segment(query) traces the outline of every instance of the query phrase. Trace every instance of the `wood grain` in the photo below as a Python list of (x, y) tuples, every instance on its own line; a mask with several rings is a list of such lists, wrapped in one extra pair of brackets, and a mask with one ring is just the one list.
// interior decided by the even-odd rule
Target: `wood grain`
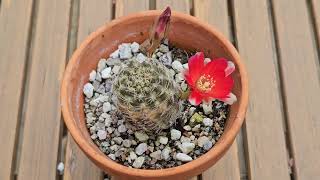
[(30, 179), (35, 180), (39, 179), (56, 180), (56, 174), (57, 158), (61, 125), (61, 114), (59, 97), (60, 87), (60, 81), (62, 77), (65, 65), (66, 57), (68, 32), (70, 5), (70, 0), (63, 1), (39, 1), (37, 20), (35, 30), (35, 35), (33, 43), (31, 68), (30, 71), (30, 80), (28, 86), (27, 103), (25, 116), (25, 120), (21, 153), (21, 158), (19, 166), (19, 171), (18, 180)]
[(277, 179), (286, 180), (290, 179), (288, 167), (285, 138), (284, 133), (282, 107), (280, 89), (278, 85), (279, 78), (277, 73), (276, 58), (276, 54), (273, 43), (272, 28), (272, 23), (269, 18), (268, 5), (266, 0), (261, 1), (249, 0), (244, 3), (237, 1), (234, 2), (234, 10), (237, 42), (241, 57), (246, 63), (248, 72), (250, 79), (249, 89), (250, 95), (250, 99), (249, 106), (246, 118), (245, 125), (248, 165), (249, 179), (258, 179), (262, 180)]
[[(194, 15), (199, 18), (207, 22), (212, 25), (219, 30), (227, 37), (230, 39), (231, 35), (230, 31), (228, 15), (228, 6), (227, 1), (217, 0), (211, 1), (213, 0), (199, 0), (194, 2)], [(235, 141), (234, 143), (224, 157), (215, 165), (203, 173), (202, 174), (202, 180), (220, 179), (224, 179), (235, 180), (240, 179), (240, 173), (238, 153), (237, 143)]]
[(131, 13), (147, 10), (149, 10), (149, 0), (141, 0), (137, 1), (127, 0), (117, 0), (116, 2), (116, 6), (115, 17), (119, 17), (127, 15)]
[(188, 0), (156, 0), (156, 8), (161, 10), (167, 7), (168, 6), (170, 6), (172, 11), (178, 11), (183, 12), (189, 14), (190, 12), (190, 1)]
[(294, 175), (297, 180), (310, 179), (318, 179), (320, 176), (319, 166), (320, 167), (320, 140), (320, 116), (319, 112), (320, 102), (320, 96), (318, 95), (320, 91), (319, 68), (319, 64), (316, 47), (313, 37), (314, 38), (306, 1), (294, 0), (273, 0), (274, 17), (277, 33), (277, 42), (280, 60), (280, 65), (282, 74), (287, 118), (287, 122), (289, 129), (290, 139), (294, 162)]
[[(80, 0), (79, 17), (78, 34), (77, 41), (78, 47), (84, 39), (92, 32), (105, 23), (109, 22), (112, 18), (112, 0), (90, 0), (92, 1)], [(90, 161), (80, 149), (77, 145), (72, 138), (70, 134), (68, 134), (68, 137), (66, 153), (66, 163), (64, 177), (65, 180), (85, 180), (89, 179), (94, 180), (98, 180), (103, 178), (103, 174), (101, 170)]]
[(19, 127), (20, 115), (24, 81), (25, 70), (29, 42), (28, 41), (30, 32), (33, 0), (25, 0), (23, 1), (12, 1), (14, 2), (7, 1), (1, 2), (0, 21), (0, 98), (0, 112), (1, 116), (0, 123), (0, 144), (4, 146), (0, 151), (0, 179), (6, 180), (12, 178), (13, 163), (15, 158), (16, 144), (16, 139), (18, 135)]

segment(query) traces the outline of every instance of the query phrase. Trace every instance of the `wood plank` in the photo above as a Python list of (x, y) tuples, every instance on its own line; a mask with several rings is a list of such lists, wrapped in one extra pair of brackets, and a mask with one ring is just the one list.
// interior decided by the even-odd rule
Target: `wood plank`
[(273, 0), (273, 5), (275, 25), (277, 32), (277, 42), (280, 60), (280, 65), (282, 74), (284, 91), (285, 105), (291, 145), (294, 161), (294, 175), (297, 180), (312, 179), (318, 179), (320, 176), (319, 166), (320, 168), (320, 160), (316, 157), (320, 157), (320, 116), (319, 112), (320, 102), (320, 96), (318, 95), (320, 91), (319, 70), (319, 64), (316, 47), (313, 37), (314, 38), (306, 1), (296, 0)]
[(319, 47), (320, 45), (320, 1), (318, 0), (311, 0), (312, 9), (315, 22), (316, 34), (318, 42)]
[(156, 8), (161, 10), (162, 9), (167, 8), (165, 7), (170, 6), (173, 11), (178, 11), (183, 12), (189, 14), (190, 12), (190, 1), (188, 0), (156, 0)]
[(33, 0), (26, 0), (22, 1), (7, 1), (1, 2), (0, 21), (0, 85), (0, 112), (1, 116), (0, 125), (0, 144), (6, 147), (0, 149), (0, 179), (12, 179), (13, 177), (14, 164), (15, 158), (16, 144), (19, 131), (19, 123), (21, 115), (21, 105), (23, 91), (25, 70), (29, 47), (29, 38), (31, 26), (31, 19), (33, 7)]
[(253, 179), (266, 180), (273, 179), (290, 180), (289, 174), (283, 123), (283, 118), (280, 89), (278, 85), (279, 81), (276, 62), (276, 53), (274, 48), (272, 32), (272, 23), (269, 18), (268, 5), (266, 0), (261, 1), (249, 0), (244, 3), (240, 1), (234, 1), (233, 8), (235, 18), (236, 36), (239, 52), (246, 64), (250, 80), (249, 88), (250, 94), (250, 100), (248, 110), (246, 117), (245, 126), (247, 152), (247, 156), (249, 179)]
[[(219, 29), (224, 35), (230, 39), (231, 33), (229, 25), (228, 12), (228, 6), (227, 1), (217, 0), (211, 1), (213, 0), (198, 0), (194, 2), (194, 15), (199, 18), (205, 21)], [(221, 179), (226, 179), (233, 180), (240, 179), (240, 171), (238, 153), (237, 143), (236, 140), (224, 157), (215, 165), (203, 173), (202, 174), (202, 180)]]
[(35, 36), (33, 40), (32, 59), (30, 73), (30, 81), (28, 85), (28, 90), (26, 111), (20, 162), (19, 167), (19, 174), (17, 179), (30, 179), (35, 180), (39, 179), (56, 180), (56, 167), (61, 125), (61, 114), (59, 97), (60, 87), (60, 81), (62, 77), (64, 69), (66, 57), (70, 6), (70, 0), (63, 1), (39, 1), (37, 21), (35, 29)]
[[(78, 36), (77, 41), (78, 47), (84, 39), (92, 32), (98, 28), (112, 19), (112, 0), (98, 0), (84, 1), (80, 1), (79, 15)], [(101, 170), (90, 161), (80, 149), (77, 145), (72, 138), (70, 134), (68, 134), (68, 137), (66, 153), (66, 163), (64, 177), (65, 180), (85, 180), (89, 179), (94, 180), (98, 180), (103, 178), (103, 174)]]
[(116, 2), (116, 6), (115, 17), (119, 17), (127, 15), (131, 13), (147, 10), (149, 10), (149, 0), (141, 0), (137, 1), (127, 0), (117, 0)]

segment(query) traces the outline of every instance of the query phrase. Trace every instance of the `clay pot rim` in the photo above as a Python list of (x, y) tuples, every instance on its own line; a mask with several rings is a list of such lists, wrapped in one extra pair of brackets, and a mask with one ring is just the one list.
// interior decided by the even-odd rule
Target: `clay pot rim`
[(127, 167), (107, 158), (103, 155), (96, 153), (94, 149), (91, 147), (89, 142), (85, 139), (76, 125), (71, 115), (71, 111), (68, 106), (67, 84), (71, 79), (71, 72), (79, 57), (83, 49), (94, 39), (101, 34), (104, 30), (124, 21), (130, 21), (130, 19), (141, 18), (148, 16), (153, 16), (158, 15), (162, 12), (158, 10), (150, 10), (148, 11), (144, 11), (119, 18), (112, 21), (102, 26), (96, 31), (92, 33), (83, 41), (78, 49), (73, 54), (66, 68), (62, 82), (61, 91), (61, 107), (65, 123), (68, 129), (75, 141), (79, 146), (91, 159), (95, 160), (98, 164), (102, 164), (108, 167), (110, 170), (119, 174), (125, 174), (129, 176), (152, 177), (165, 177), (184, 173), (193, 170), (202, 165), (210, 163), (211, 160), (215, 158), (221, 158), (221, 154), (223, 154), (233, 142), (244, 120), (248, 102), (248, 79), (244, 64), (241, 62), (240, 57), (237, 51), (229, 41), (219, 32), (213, 27), (201, 20), (192, 16), (178, 12), (173, 11), (171, 15), (201, 27), (210, 33), (215, 35), (224, 45), (227, 50), (233, 58), (240, 75), (242, 92), (241, 93), (241, 99), (239, 102), (239, 108), (233, 124), (232, 124), (228, 133), (220, 143), (212, 148), (212, 149), (195, 160), (176, 167), (154, 170), (136, 169)]

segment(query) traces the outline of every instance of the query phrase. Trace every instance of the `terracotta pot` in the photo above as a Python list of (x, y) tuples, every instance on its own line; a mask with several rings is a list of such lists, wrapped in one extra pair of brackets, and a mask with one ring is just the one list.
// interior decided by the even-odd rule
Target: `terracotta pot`
[(233, 90), (239, 100), (232, 107), (227, 121), (225, 130), (220, 139), (210, 151), (193, 161), (177, 167), (159, 170), (145, 170), (129, 168), (119, 164), (111, 160), (102, 152), (98, 148), (91, 139), (88, 131), (85, 125), (83, 106), (84, 98), (82, 90), (84, 85), (88, 80), (88, 76), (92, 69), (95, 69), (100, 58), (107, 57), (112, 52), (117, 49), (118, 45), (124, 42), (143, 42), (147, 37), (149, 28), (152, 24), (154, 20), (160, 13), (160, 11), (147, 11), (130, 15), (110, 22), (88, 36), (87, 38), (75, 52), (68, 64), (64, 75), (61, 90), (61, 103), (64, 120), (69, 130), (75, 141), (87, 156), (98, 166), (106, 172), (121, 179), (167, 179), (184, 179), (199, 174), (215, 164), (225, 153), (232, 144), (243, 122), (248, 102), (248, 84), (247, 73), (238, 53), (231, 43), (220, 33), (214, 28), (194, 17), (184, 14), (176, 12), (172, 12), (171, 27), (169, 37), (170, 42), (181, 48), (192, 50), (204, 51), (207, 57), (225, 57), (234, 62), (236, 66), (236, 71), (232, 74), (236, 84)]

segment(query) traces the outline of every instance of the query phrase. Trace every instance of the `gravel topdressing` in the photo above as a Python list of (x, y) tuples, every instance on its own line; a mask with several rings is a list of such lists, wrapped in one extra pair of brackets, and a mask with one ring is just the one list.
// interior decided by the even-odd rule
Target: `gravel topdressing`
[[(112, 82), (120, 71), (125, 61), (135, 57), (137, 61), (142, 62), (148, 60), (146, 56), (139, 52), (139, 43), (133, 43), (122, 43), (118, 48), (108, 59), (101, 59), (98, 64), (96, 69), (91, 72), (89, 76), (89, 82), (84, 85), (83, 91), (85, 95), (85, 101), (84, 108), (86, 119), (86, 124), (93, 140), (101, 150), (111, 159), (123, 165), (135, 168), (150, 169), (157, 169), (173, 167), (189, 162), (197, 158), (211, 149), (219, 139), (223, 132), (225, 123), (229, 110), (229, 106), (222, 102), (217, 100), (209, 104), (201, 104), (197, 107), (193, 106), (187, 101), (183, 101), (183, 110), (181, 115), (173, 126), (156, 134), (149, 134), (139, 131), (134, 132), (130, 126), (122, 117), (121, 113), (116, 109), (117, 99), (112, 92)], [(187, 62), (191, 54), (183, 50), (169, 46), (168, 41), (166, 41), (153, 53), (152, 58), (157, 59), (169, 68), (172, 75), (184, 92), (188, 87), (184, 79), (183, 72), (188, 66)], [(210, 61), (207, 58), (205, 62)]]

